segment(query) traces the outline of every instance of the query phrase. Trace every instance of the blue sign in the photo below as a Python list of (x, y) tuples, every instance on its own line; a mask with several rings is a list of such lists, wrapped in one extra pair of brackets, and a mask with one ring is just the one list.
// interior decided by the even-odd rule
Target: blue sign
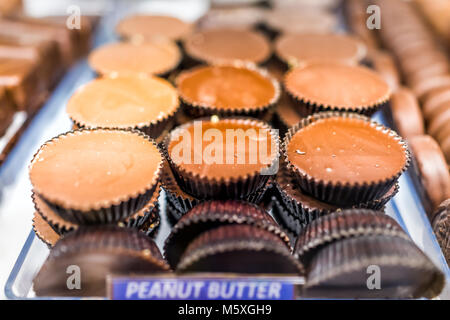
[(122, 300), (291, 300), (295, 298), (295, 293), (294, 291), (295, 283), (282, 278), (175, 278), (127, 278), (115, 277), (110, 280), (110, 290), (109, 294), (111, 299)]

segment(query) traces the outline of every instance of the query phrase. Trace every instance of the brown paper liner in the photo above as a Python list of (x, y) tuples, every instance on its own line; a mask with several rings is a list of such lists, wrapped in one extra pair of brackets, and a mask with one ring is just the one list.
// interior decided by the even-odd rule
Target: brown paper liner
[(304, 274), (303, 266), (295, 259), (279, 237), (268, 231), (254, 226), (246, 225), (229, 225), (206, 231), (201, 234), (191, 242), (185, 251), (177, 267), (177, 272), (220, 272), (256, 274)]
[[(167, 272), (169, 267), (163, 258), (156, 244), (151, 239), (135, 229), (125, 228), (114, 226), (88, 227), (84, 226), (73, 232), (66, 234), (52, 249), (46, 261), (33, 281), (35, 291), (38, 296), (106, 296), (106, 274), (143, 274)], [(76, 265), (81, 269), (82, 285), (81, 290), (68, 290), (67, 285), (67, 277), (66, 268), (71, 265)]]
[[(162, 185), (166, 193), (167, 201), (171, 203), (172, 207), (177, 211), (174, 213), (173, 218), (177, 221), (184, 214), (201, 202), (202, 201), (190, 195), (185, 192), (179, 187), (171, 170), (167, 161), (164, 161), (161, 177)], [(272, 185), (272, 181), (268, 181), (265, 186), (261, 189), (241, 199), (248, 202), (259, 204), (263, 201), (268, 191)]]
[(341, 207), (324, 203), (305, 194), (296, 186), (296, 181), (292, 178), (284, 167), (281, 167), (276, 178), (275, 189), (275, 195), (279, 204), (285, 209), (280, 212), (290, 215), (284, 218), (288, 221), (294, 220), (300, 222), (292, 224), (296, 226), (296, 228), (291, 230), (297, 234), (300, 230), (299, 227), (304, 226), (310, 223), (314, 220), (320, 217), (336, 211), (352, 208), (358, 208), (375, 210), (380, 211), (384, 211), (384, 208), (388, 201), (396, 195), (399, 189), (398, 183), (391, 187), (387, 193), (376, 199), (366, 202), (355, 204), (348, 207)]
[(271, 200), (271, 204), (272, 214), (279, 225), (287, 231), (287, 232), (291, 234), (291, 238), (296, 238), (301, 231), (306, 226), (305, 222), (297, 218), (289, 212), (286, 208), (274, 194)]
[(312, 256), (320, 250), (324, 246), (345, 238), (356, 237), (361, 237), (371, 235), (386, 235), (409, 239), (408, 235), (404, 232), (400, 225), (392, 218), (382, 212), (364, 209), (349, 209), (329, 214), (313, 221), (302, 230), (297, 239), (294, 250), (295, 255), (306, 265), (309, 265)]
[[(120, 199), (112, 200), (110, 204), (99, 204), (90, 210), (86, 211), (71, 208), (63, 204), (59, 204), (48, 199), (39, 190), (35, 189), (34, 192), (39, 195), (46, 204), (62, 218), (75, 224), (85, 225), (100, 224), (111, 224), (122, 220), (130, 216), (145, 206), (150, 200), (153, 194), (156, 189), (160, 174), (162, 165), (162, 159), (156, 174), (151, 184), (149, 184), (147, 189), (140, 192), (136, 195), (131, 195), (126, 200)], [(96, 128), (94, 129), (86, 129), (67, 132), (59, 135), (43, 144), (34, 156), (30, 166), (30, 171), (34, 163), (38, 158), (43, 147), (67, 135), (83, 134), (83, 132), (101, 130), (101, 131), (118, 130), (120, 129), (103, 129)], [(154, 146), (159, 149), (155, 141), (140, 131), (130, 131), (141, 136), (153, 142)], [(127, 130), (119, 130), (128, 132)]]
[(164, 248), (165, 258), (174, 269), (176, 267), (181, 256), (190, 242), (197, 236), (204, 231), (224, 225), (235, 224), (253, 225), (272, 232), (283, 240), (288, 248), (290, 247), (290, 240), (283, 230), (281, 230), (271, 216), (264, 210), (256, 205), (242, 201), (236, 200), (230, 200), (228, 201), (209, 201), (199, 204), (182, 217), (174, 227), (165, 242)]
[[(240, 116), (251, 117), (259, 119), (267, 119), (268, 116), (272, 114), (281, 94), (281, 89), (277, 80), (269, 74), (267, 70), (259, 68), (251, 64), (243, 62), (225, 63), (216, 64), (220, 66), (232, 66), (237, 68), (246, 69), (259, 73), (262, 76), (270, 80), (275, 90), (275, 93), (272, 99), (265, 105), (253, 106), (249, 106), (245, 108), (235, 109), (227, 109), (217, 108), (212, 105), (195, 101), (183, 95), (183, 93), (179, 90), (181, 104), (187, 115), (192, 117), (197, 118), (215, 115), (222, 117)], [(180, 82), (195, 70), (206, 66), (201, 65), (180, 73), (175, 80), (176, 87), (179, 87)]]
[[(165, 138), (163, 144), (163, 151), (165, 156), (168, 161), (177, 182), (181, 189), (192, 196), (198, 199), (245, 199), (264, 187), (271, 176), (261, 174), (262, 169), (244, 176), (236, 178), (232, 177), (227, 179), (223, 178), (218, 179), (205, 176), (196, 173), (192, 173), (186, 170), (172, 160), (169, 154), (169, 146), (172, 136), (192, 125), (192, 122), (176, 128)], [(253, 119), (247, 118), (233, 117), (222, 120), (233, 121), (239, 123), (251, 124), (258, 128), (270, 130), (271, 136), (275, 144), (275, 148), (278, 149), (279, 142), (274, 130), (270, 126), (263, 122)], [(277, 152), (271, 164), (265, 167), (265, 169), (273, 168), (277, 168), (279, 156)]]
[[(386, 235), (372, 235), (363, 237), (352, 238), (332, 243), (322, 249), (313, 257), (308, 273), (303, 295), (309, 297), (334, 298), (415, 298), (423, 297), (432, 298), (438, 295), (442, 290), (445, 284), (445, 278), (442, 273), (422, 251), (409, 239)], [(368, 289), (369, 278), (376, 268), (381, 272), (378, 290)]]
[[(410, 155), (407, 143), (393, 131), (385, 127), (378, 123), (374, 122), (363, 116), (352, 113), (326, 112), (312, 115), (303, 120), (289, 130), (285, 137), (282, 147), (283, 157), (288, 170), (294, 177), (299, 187), (306, 193), (321, 201), (328, 203), (346, 207), (352, 206), (359, 203), (365, 203), (380, 198), (388, 192), (395, 184), (403, 172), (409, 167), (410, 161)], [(293, 136), (301, 129), (320, 119), (332, 118), (333, 117), (339, 117), (359, 119), (366, 121), (372, 127), (382, 130), (393, 137), (393, 142), (399, 143), (404, 151), (406, 159), (405, 163), (401, 170), (393, 176), (379, 181), (368, 181), (354, 184), (326, 181), (320, 180), (299, 171), (295, 167), (289, 160), (287, 152), (287, 147)]]
[[(161, 190), (161, 185), (158, 184), (149, 202), (142, 208), (140, 210), (124, 220), (125, 221), (118, 222), (118, 225), (137, 229), (147, 234), (153, 236), (154, 232), (160, 224), (159, 207), (158, 201)], [(48, 206), (44, 200), (35, 193), (33, 191), (32, 196), (32, 200), (36, 210), (58, 235), (63, 235), (74, 230), (78, 229), (80, 225), (73, 223), (62, 218)]]

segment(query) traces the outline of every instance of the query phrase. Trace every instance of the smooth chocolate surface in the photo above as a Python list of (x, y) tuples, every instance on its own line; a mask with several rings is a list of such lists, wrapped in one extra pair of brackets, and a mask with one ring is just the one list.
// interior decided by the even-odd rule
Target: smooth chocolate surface
[(389, 99), (390, 93), (390, 89), (386, 82), (376, 73), (365, 67), (344, 65), (327, 63), (317, 63), (301, 68), (295, 68), (285, 76), (285, 87), (288, 92), (302, 101), (306, 103), (315, 104), (326, 107), (333, 107), (343, 109), (362, 109), (383, 103)]
[(246, 68), (230, 66), (207, 66), (198, 68), (182, 73), (177, 79), (177, 86), (180, 96), (189, 103), (194, 105), (203, 105), (222, 110), (232, 110), (261, 108), (270, 104), (276, 99), (278, 93), (273, 81), (268, 77), (261, 74), (258, 71)]
[(161, 75), (173, 70), (178, 64), (181, 58), (181, 54), (179, 49), (175, 43), (168, 41), (163, 40), (156, 42), (137, 44), (122, 42), (114, 43), (105, 45), (91, 52), (88, 59), (91, 67), (98, 73), (105, 76), (148, 75), (154, 74)]
[(301, 34), (287, 34), (277, 39), (275, 46), (277, 55), (284, 61), (292, 66), (297, 66), (315, 62), (334, 62), (348, 64), (357, 64), (360, 60), (364, 58), (366, 51), (364, 44), (352, 36), (341, 34), (325, 34), (303, 33)]
[(189, 23), (183, 21), (175, 17), (168, 16), (148, 15), (133, 15), (121, 20), (116, 27), (116, 32), (122, 37), (134, 40), (138, 40), (151, 41), (162, 37), (174, 40), (181, 40), (193, 31), (193, 26)]
[(317, 179), (339, 183), (360, 183), (384, 180), (392, 177), (402, 170), (407, 159), (403, 148), (393, 136), (377, 128), (368, 122), (360, 119), (334, 117), (325, 119), (320, 119), (297, 131), (287, 146), (287, 154), (290, 162), (302, 173)]
[(119, 203), (144, 192), (156, 184), (162, 157), (159, 151), (152, 141), (137, 133), (119, 130), (86, 130), (76, 131), (56, 138), (42, 146), (32, 163), (30, 167), (30, 179), (35, 191), (49, 200), (61, 206), (81, 210), (97, 209), (103, 206), (108, 206)]
[[(216, 122), (207, 120), (194, 122), (184, 128), (172, 132), (171, 138), (168, 148), (169, 154), (174, 162), (183, 169), (195, 175), (212, 179), (232, 179), (254, 174), (271, 165), (277, 154), (275, 142), (268, 127), (264, 127), (261, 123), (249, 120), (223, 119)], [(195, 123), (203, 131), (203, 137), (196, 134)], [(213, 142), (207, 137), (213, 133), (218, 135)], [(190, 145), (190, 154), (186, 155), (181, 152)], [(227, 133), (229, 137), (235, 136), (235, 138), (227, 138)]]
[(450, 197), (450, 174), (443, 154), (436, 141), (428, 135), (414, 136), (409, 142), (410, 149), (413, 152), (421, 182), (430, 201), (431, 207), (427, 210), (430, 215), (441, 202)]
[(187, 53), (195, 59), (209, 63), (226, 62), (241, 61), (257, 63), (261, 63), (268, 59), (271, 53), (271, 48), (269, 42), (263, 35), (253, 31), (231, 28), (213, 28), (215, 29), (201, 31), (190, 36), (184, 41), (184, 47)]
[(397, 129), (400, 135), (405, 138), (409, 138), (418, 135), (424, 134), (424, 121), (418, 101), (413, 92), (407, 88), (401, 88), (392, 94), (390, 105), (393, 118)]
[(106, 78), (97, 79), (81, 87), (70, 99), (67, 106), (67, 112), (71, 119), (85, 127), (122, 128), (132, 128), (150, 125), (167, 118), (175, 113), (178, 107), (178, 96), (174, 87), (167, 81), (159, 78), (148, 76), (150, 77), (128, 77)]

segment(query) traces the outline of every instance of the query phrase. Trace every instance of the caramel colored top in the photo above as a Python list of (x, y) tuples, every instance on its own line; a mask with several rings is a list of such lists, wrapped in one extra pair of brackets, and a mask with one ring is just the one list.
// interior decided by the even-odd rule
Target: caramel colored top
[(51, 246), (54, 246), (57, 241), (58, 241), (60, 237), (52, 228), (43, 218), (38, 212), (34, 212), (33, 223), (33, 228), (38, 237), (42, 239), (43, 241)]
[(121, 128), (129, 128), (147, 126), (159, 120), (163, 120), (174, 113), (178, 107), (178, 96), (176, 90), (170, 83), (165, 80), (154, 77), (118, 77), (116, 78), (102, 78), (94, 80), (79, 89), (70, 99), (67, 106), (67, 112), (74, 121), (86, 127)]
[(184, 45), (187, 54), (198, 60), (204, 61), (209, 63), (241, 61), (257, 63), (261, 63), (268, 59), (271, 53), (271, 48), (269, 42), (263, 35), (253, 31), (240, 29), (224, 28), (215, 28), (193, 34), (186, 38)]
[(285, 76), (285, 84), (287, 91), (298, 98), (306, 102), (313, 103), (324, 106), (353, 109), (362, 108), (375, 105), (380, 104), (388, 100), (390, 95), (390, 89), (387, 83), (376, 73), (365, 67), (323, 63), (318, 63), (303, 67), (295, 68)]
[(406, 163), (406, 155), (402, 145), (391, 135), (378, 129), (368, 122), (360, 119), (356, 119), (337, 117), (332, 117), (325, 119), (320, 119), (301, 129), (295, 133), (287, 147), (288, 160), (301, 172), (319, 180), (346, 183), (358, 183), (380, 181), (394, 176), (400, 172)]
[(315, 62), (333, 62), (349, 64), (356, 64), (363, 59), (366, 53), (366, 49), (362, 42), (349, 35), (337, 34), (287, 34), (278, 39), (276, 43), (276, 51), (278, 56), (286, 62), (294, 66), (302, 65), (306, 63)]
[(238, 109), (255, 108), (266, 106), (274, 102), (278, 93), (274, 81), (255, 70), (230, 66), (206, 66), (184, 72), (178, 77), (177, 82), (178, 91), (181, 97), (188, 102), (194, 105), (199, 105), (210, 106), (219, 109), (229, 109), (234, 110)]
[(271, 28), (283, 33), (305, 33), (309, 32), (318, 33), (328, 33), (335, 29), (338, 22), (335, 15), (324, 10), (296, 10), (282, 9), (269, 11), (266, 17), (266, 22)]
[(109, 44), (103, 46), (93, 51), (88, 58), (91, 68), (100, 74), (109, 76), (142, 74), (146, 75), (153, 74), (163, 74), (169, 72), (177, 66), (181, 58), (181, 54), (179, 49), (175, 43), (167, 41), (160, 41), (160, 42), (137, 44), (124, 42)]
[(211, 121), (198, 121), (172, 132), (171, 140), (168, 147), (169, 154), (174, 163), (190, 173), (203, 177), (219, 179), (223, 178), (228, 179), (252, 175), (264, 168), (269, 167), (278, 153), (277, 147), (267, 127), (258, 122), (248, 120), (224, 119), (217, 122)]
[(183, 38), (192, 31), (193, 27), (190, 23), (187, 23), (177, 18), (168, 16), (144, 15), (133, 15), (135, 16), (130, 16), (120, 21), (116, 28), (116, 32), (121, 36), (127, 38), (150, 40), (154, 39), (156, 37), (165, 37), (174, 40), (179, 40)]
[(43, 145), (33, 160), (30, 166), (30, 179), (35, 191), (48, 200), (67, 208), (81, 210), (97, 209), (120, 203), (145, 192), (150, 189), (156, 184), (162, 160), (161, 154), (152, 141), (137, 133), (120, 130), (102, 130), (78, 131), (60, 136)]

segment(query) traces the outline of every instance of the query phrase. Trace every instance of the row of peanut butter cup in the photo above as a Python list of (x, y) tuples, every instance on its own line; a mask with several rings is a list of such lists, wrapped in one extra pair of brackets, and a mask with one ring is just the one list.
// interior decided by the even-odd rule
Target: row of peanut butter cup
[[(409, 155), (406, 144), (396, 133), (364, 117), (386, 105), (390, 95), (389, 86), (374, 72), (357, 64), (365, 55), (359, 42), (347, 36), (317, 35), (288, 39), (278, 45), (277, 59), (282, 63), (295, 67), (283, 77), (282, 85), (262, 67), (250, 63), (263, 63), (265, 59), (250, 62), (247, 54), (258, 51), (261, 35), (256, 41), (255, 32), (223, 29), (193, 36), (190, 50), (185, 43), (184, 48), (194, 61), (184, 61), (178, 46), (171, 40), (150, 41), (124, 36), (128, 40), (100, 48), (91, 54), (89, 62), (101, 77), (80, 88), (69, 101), (67, 111), (77, 130), (63, 134), (44, 144), (35, 155), (30, 166), (30, 176), (37, 213), (61, 235), (34, 281), (34, 287), (38, 295), (74, 295), (66, 286), (66, 274), (61, 265), (78, 265), (87, 271), (85, 285), (79, 295), (105, 295), (105, 276), (110, 273), (143, 274), (158, 272), (208, 272), (292, 274), (306, 276), (305, 295), (360, 297), (433, 297), (442, 290), (443, 275), (414, 244), (394, 220), (380, 212), (353, 208), (381, 209), (397, 190), (396, 181), (409, 164)], [(272, 127), (264, 121), (271, 118), (280, 98), (287, 98), (304, 119), (290, 127), (281, 143)], [(166, 207), (175, 224), (165, 243), (164, 257), (148, 234), (159, 221), (158, 204), (160, 185), (166, 192)], [(274, 209), (303, 222), (296, 245), (293, 249), (288, 235), (263, 208), (274, 189), (279, 191)], [(215, 141), (214, 158), (220, 161), (186, 161), (185, 156), (205, 155), (212, 137), (200, 136), (200, 145), (196, 139), (197, 127), (217, 137), (226, 137), (226, 131), (231, 130), (246, 142), (228, 150), (226, 141)], [(376, 264), (382, 269), (382, 291), (369, 291), (366, 285), (367, 266)], [(302, 56), (302, 45), (308, 45), (312, 57), (323, 51), (323, 42), (335, 49), (334, 58), (306, 63), (311, 57)], [(165, 76), (200, 60), (213, 65), (195, 67), (174, 75), (176, 89), (167, 81), (154, 75)], [(244, 163), (223, 161), (229, 151), (234, 160), (244, 155)], [(269, 151), (264, 163), (259, 157), (262, 150)], [(257, 137), (245, 133), (249, 130), (260, 133)], [(35, 219), (35, 230), (45, 239), (37, 224)], [(135, 25), (148, 24), (139, 18)], [(183, 152), (177, 157), (175, 150), (182, 148)], [(336, 291), (326, 290), (327, 286), (337, 287)], [(247, 161), (255, 155), (257, 162)], [(218, 57), (210, 60), (211, 52)]]

